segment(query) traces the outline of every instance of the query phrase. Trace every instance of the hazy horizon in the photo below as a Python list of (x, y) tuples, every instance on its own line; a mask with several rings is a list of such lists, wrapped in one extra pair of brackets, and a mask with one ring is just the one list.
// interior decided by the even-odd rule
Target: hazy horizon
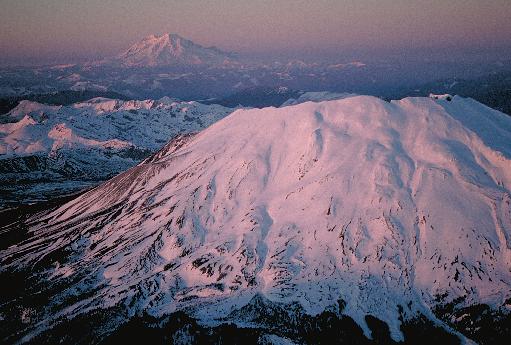
[(403, 58), (447, 58), (459, 55), (472, 56), (491, 56), (495, 58), (507, 58), (511, 50), (511, 2), (502, 0), (479, 1), (471, 0), (454, 0), (447, 3), (437, 0), (428, 1), (382, 0), (341, 1), (323, 0), (311, 2), (298, 0), (262, 1), (208, 1), (192, 0), (185, 2), (159, 0), (155, 1), (111, 0), (71, 1), (43, 0), (36, 2), (25, 0), (5, 0), (0, 13), (0, 64), (20, 65), (77, 62), (114, 55), (149, 34), (176, 33), (204, 46), (215, 46), (221, 49), (238, 52), (243, 56), (305, 58), (327, 58), (337, 56), (341, 59), (374, 58), (380, 56), (399, 56)]

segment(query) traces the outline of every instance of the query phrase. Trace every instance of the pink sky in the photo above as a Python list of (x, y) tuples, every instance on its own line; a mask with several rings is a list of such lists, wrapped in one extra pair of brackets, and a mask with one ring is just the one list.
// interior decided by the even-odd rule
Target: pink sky
[(3, 0), (0, 13), (0, 60), (26, 60), (76, 59), (112, 55), (145, 36), (155, 33), (174, 32), (206, 46), (212, 45), (246, 54), (283, 53), (349, 51), (407, 50), (426, 47), (434, 49), (497, 49), (511, 46), (511, 1), (507, 0), (327, 0), (228, 0), (216, 1), (194, 0), (181, 1), (159, 0), (146, 1), (126, 0), (37, 0)]

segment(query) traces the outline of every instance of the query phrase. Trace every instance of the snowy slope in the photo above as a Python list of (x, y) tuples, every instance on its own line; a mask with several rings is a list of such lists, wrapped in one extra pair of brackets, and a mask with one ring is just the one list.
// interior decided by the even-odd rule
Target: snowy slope
[(151, 35), (134, 44), (109, 62), (114, 62), (126, 67), (147, 67), (170, 66), (217, 65), (228, 64), (235, 61), (234, 54), (225, 52), (213, 47), (204, 47), (178, 35), (166, 33), (160, 36)]
[[(69, 106), (50, 106), (28, 101), (23, 101), (6, 116), (16, 122), (0, 124), (0, 131), (3, 135), (0, 142), (0, 153), (6, 155), (17, 155), (33, 153), (35, 149), (31, 148), (37, 143), (41, 142), (40, 151), (48, 154), (58, 142), (65, 141), (67, 145), (72, 145), (89, 140), (89, 145), (95, 146), (90, 140), (105, 141), (114, 139), (127, 142), (133, 146), (157, 151), (171, 137), (179, 133), (197, 131), (222, 118), (233, 110), (217, 105), (205, 105), (195, 102), (185, 102), (164, 98), (160, 100), (129, 101), (101, 98), (95, 98), (88, 101), (73, 104)], [(59, 133), (59, 128), (67, 128)], [(88, 139), (79, 139), (83, 137)]]
[(166, 98), (160, 100), (132, 101), (124, 101), (102, 98), (95, 98), (88, 101), (65, 106), (49, 106), (33, 102), (23, 101), (4, 117), (13, 122), (0, 124), (0, 181), (8, 186), (14, 180), (28, 180), (50, 182), (63, 178), (67, 180), (101, 180), (112, 176), (133, 166), (153, 152), (159, 149), (172, 137), (178, 134), (199, 131), (230, 113), (231, 109), (215, 105), (204, 105), (194, 102), (176, 101)]
[[(341, 298), (347, 303), (343, 312), (353, 318), (369, 335), (364, 316), (370, 314), (388, 323), (393, 340), (402, 339), (400, 314), (407, 318), (420, 313), (438, 323), (431, 311), (441, 294), (446, 302), (464, 296), (464, 305), (483, 303), (495, 307), (504, 306), (511, 293), (511, 119), (472, 100), (456, 97), (451, 101), (426, 98), (409, 98), (388, 103), (374, 97), (360, 96), (339, 100), (277, 108), (239, 110), (196, 135), (182, 136), (168, 143), (163, 149), (140, 164), (39, 219), (34, 219), (30, 226), (31, 239), (0, 252), (1, 270), (26, 267), (44, 267), (40, 274), (62, 287), (29, 330), (38, 331), (60, 317), (69, 317), (101, 308), (122, 305), (131, 316), (144, 311), (157, 316), (185, 309), (207, 324), (233, 314), (258, 293), (273, 302), (298, 302), (312, 315), (329, 308)], [(499, 129), (488, 135), (489, 127)]]

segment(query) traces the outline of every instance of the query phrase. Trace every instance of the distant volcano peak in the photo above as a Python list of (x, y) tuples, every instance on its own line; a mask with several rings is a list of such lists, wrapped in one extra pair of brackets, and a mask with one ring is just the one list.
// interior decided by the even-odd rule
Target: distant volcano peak
[(144, 67), (175, 66), (182, 65), (186, 66), (201, 65), (220, 65), (231, 62), (235, 59), (235, 54), (223, 51), (214, 47), (205, 47), (181, 36), (175, 33), (165, 33), (160, 35), (152, 34), (135, 43), (126, 50), (113, 59), (113, 62), (126, 67)]

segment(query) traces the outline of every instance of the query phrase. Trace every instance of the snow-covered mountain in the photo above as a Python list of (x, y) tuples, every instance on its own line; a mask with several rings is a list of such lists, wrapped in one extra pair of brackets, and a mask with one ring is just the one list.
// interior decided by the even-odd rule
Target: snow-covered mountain
[(112, 59), (105, 60), (106, 63), (115, 63), (127, 67), (148, 67), (171, 66), (177, 66), (212, 65), (219, 66), (235, 62), (236, 57), (234, 53), (225, 52), (215, 47), (205, 47), (195, 43), (176, 34), (167, 33), (160, 36), (151, 35), (134, 44), (116, 57)]
[[(93, 182), (104, 180), (135, 165), (151, 153), (157, 151), (172, 137), (178, 134), (199, 131), (230, 113), (232, 109), (216, 105), (205, 105), (195, 102), (185, 102), (164, 98), (159, 100), (129, 101), (101, 98), (95, 98), (88, 101), (76, 103), (69, 106), (51, 106), (28, 101), (23, 101), (2, 118), (9, 123), (0, 124), (0, 183), (5, 192), (12, 190), (13, 196), (9, 193), (0, 197), (0, 205), (8, 200), (17, 201), (45, 198), (44, 191), (48, 191), (48, 183), (53, 186), (58, 182), (64, 183), (64, 188), (73, 191)], [(29, 186), (21, 189), (21, 185), (29, 182)]]
[[(101, 310), (114, 310), (116, 314), (95, 331), (103, 337), (110, 331), (104, 329), (144, 312), (156, 318), (183, 310), (208, 328), (226, 322), (283, 336), (299, 343), (305, 339), (285, 328), (307, 319), (303, 332), (311, 329), (315, 314), (353, 319), (367, 337), (375, 336), (371, 321), (384, 320), (394, 341), (405, 339), (405, 325), (412, 320), (426, 320), (462, 338), (478, 339), (478, 332), (487, 332), (498, 319), (485, 323), (465, 312), (458, 318), (445, 316), (445, 310), (465, 310), (471, 306), (509, 314), (511, 302), (511, 119), (470, 99), (455, 97), (450, 101), (430, 98), (407, 98), (389, 103), (366, 95), (338, 100), (277, 108), (238, 110), (196, 135), (179, 136), (142, 163), (55, 210), (27, 222), (29, 238), (0, 252), (1, 272), (30, 270), (30, 277), (23, 293), (0, 306), (6, 317), (16, 319), (15, 306), (29, 311), (30, 323), (13, 323), (13, 339), (29, 340), (39, 332), (80, 315), (98, 315)], [(260, 313), (287, 320), (286, 326), (275, 330)], [(184, 327), (172, 336), (194, 335)], [(43, 302), (29, 297), (36, 292)]]

